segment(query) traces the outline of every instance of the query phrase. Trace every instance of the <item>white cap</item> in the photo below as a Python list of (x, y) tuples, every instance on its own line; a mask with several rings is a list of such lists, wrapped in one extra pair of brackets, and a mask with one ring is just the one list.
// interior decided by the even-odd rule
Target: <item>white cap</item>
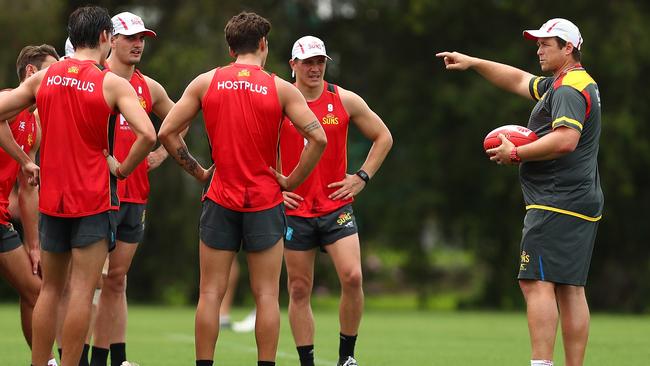
[(75, 50), (71, 42), (69, 36), (66, 40), (65, 45), (65, 49), (64, 47), (65, 53), (65, 57), (70, 57), (74, 54)]
[(115, 35), (120, 34), (128, 36), (144, 32), (148, 36), (155, 37), (156, 33), (153, 31), (146, 28), (142, 19), (138, 16), (132, 13), (128, 12), (123, 12), (116, 15), (112, 18), (113, 27), (114, 29), (113, 34)]
[(538, 38), (555, 37), (557, 36), (565, 41), (570, 43), (580, 51), (583, 41), (583, 39), (577, 26), (567, 19), (559, 18), (555, 18), (548, 21), (541, 26), (539, 30), (526, 30), (522, 33), (526, 39), (537, 40)]
[(304, 36), (299, 39), (294, 43), (292, 51), (292, 55), (291, 59), (298, 59), (303, 60), (311, 57), (318, 56), (324, 56), (331, 60), (331, 58), (327, 55), (325, 46), (322, 40), (316, 37), (312, 36)]

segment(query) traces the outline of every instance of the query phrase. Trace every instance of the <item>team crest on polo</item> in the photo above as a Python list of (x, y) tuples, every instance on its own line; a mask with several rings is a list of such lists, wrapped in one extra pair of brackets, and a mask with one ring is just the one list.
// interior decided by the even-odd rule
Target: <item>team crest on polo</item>
[(239, 77), (249, 77), (250, 75), (250, 71), (248, 69), (244, 69), (240, 71), (239, 71), (237, 75)]
[(327, 115), (323, 117), (322, 122), (323, 125), (338, 125), (339, 123), (338, 117), (337, 117), (331, 113), (328, 113)]
[(68, 68), (67, 72), (69, 73), (78, 74), (79, 72), (79, 68), (76, 66), (72, 66)]

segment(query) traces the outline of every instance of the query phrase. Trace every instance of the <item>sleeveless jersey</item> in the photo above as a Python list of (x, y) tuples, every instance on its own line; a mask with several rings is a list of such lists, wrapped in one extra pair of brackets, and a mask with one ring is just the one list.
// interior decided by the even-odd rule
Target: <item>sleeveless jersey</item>
[[(10, 193), (16, 181), (20, 166), (14, 159), (0, 147), (0, 225), (4, 225), (8, 224), (10, 217), (8, 210), (9, 199)], [(17, 115), (15, 119), (10, 125), (13, 136), (19, 146), (28, 154), (36, 140), (36, 120), (34, 114), (28, 110), (24, 110)]]
[(283, 202), (281, 188), (269, 167), (275, 167), (277, 163), (279, 134), (283, 113), (275, 85), (274, 75), (267, 73), (259, 66), (234, 63), (230, 65), (216, 70), (210, 86), (202, 100), (202, 108), (213, 161), (215, 165), (215, 171), (204, 199), (208, 198), (220, 205), (229, 209), (242, 212), (251, 212), (265, 210)]
[(106, 103), (103, 93), (104, 72), (103, 67), (89, 60), (78, 60), (70, 58), (56, 63), (49, 67), (41, 83), (36, 100), (41, 120), (42, 130), (42, 139), (40, 152), (41, 172), (41, 180), (39, 206), (42, 213), (59, 217), (83, 217), (118, 208), (116, 180), (110, 173), (102, 150), (109, 150), (109, 121), (112, 111)]
[[(341, 207), (352, 202), (352, 198), (344, 200), (333, 200), (327, 197), (340, 188), (327, 188), (328, 184), (342, 180), (346, 177), (347, 163), (347, 140), (349, 117), (341, 101), (337, 86), (325, 82), (323, 92), (317, 100), (307, 103), (320, 122), (326, 133), (328, 144), (319, 162), (308, 177), (294, 192), (305, 198), (296, 210), (286, 209), (286, 215), (305, 217), (317, 217), (335, 211)], [(289, 119), (285, 117), (281, 132), (281, 154), (283, 175), (288, 175), (297, 166), (302, 151), (306, 141), (293, 126)]]
[[(118, 195), (120, 202), (141, 203), (146, 203), (149, 195), (150, 187), (148, 173), (148, 163), (146, 158), (136, 168), (125, 180), (118, 180)], [(132, 132), (126, 120), (121, 114), (116, 114), (115, 129), (113, 144), (114, 157), (119, 161), (124, 161), (136, 139), (136, 135)], [(140, 103), (148, 115), (152, 109), (152, 100), (149, 89), (144, 77), (139, 70), (136, 69), (131, 78), (130, 83), (137, 93)]]

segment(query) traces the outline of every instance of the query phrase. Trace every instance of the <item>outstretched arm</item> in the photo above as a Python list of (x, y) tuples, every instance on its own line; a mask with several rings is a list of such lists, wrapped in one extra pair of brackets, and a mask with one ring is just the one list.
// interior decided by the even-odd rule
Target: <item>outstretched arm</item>
[(498, 87), (528, 99), (533, 99), (529, 91), (529, 81), (535, 76), (520, 69), (504, 64), (469, 56), (458, 52), (440, 52), (435, 56), (443, 58), (447, 70), (465, 70), (472, 68), (487, 80)]
[(192, 120), (198, 113), (201, 107), (201, 98), (210, 83), (210, 72), (199, 76), (192, 81), (188, 86), (180, 99), (169, 112), (163, 122), (158, 135), (159, 140), (167, 151), (183, 168), (187, 172), (201, 182), (207, 181), (212, 173), (212, 169), (207, 170), (202, 167), (190, 153), (181, 133), (188, 128)]

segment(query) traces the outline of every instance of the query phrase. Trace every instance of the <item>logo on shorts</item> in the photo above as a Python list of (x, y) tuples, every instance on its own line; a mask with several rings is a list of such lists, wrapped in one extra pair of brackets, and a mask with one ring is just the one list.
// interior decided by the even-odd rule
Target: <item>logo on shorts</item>
[(144, 230), (146, 215), (146, 210), (143, 210), (143, 212), (141, 218), (141, 223)]
[(525, 271), (527, 270), (527, 266), (530, 261), (530, 254), (528, 254), (525, 250), (523, 251), (522, 252), (520, 258), (520, 271)]
[(289, 227), (287, 227), (285, 236), (286, 240), (291, 240), (292, 238), (293, 232), (293, 228)]
[(345, 224), (346, 227), (351, 227), (352, 225), (352, 214), (349, 212), (344, 212), (339, 215), (337, 219), (337, 223), (339, 226), (343, 226)]

